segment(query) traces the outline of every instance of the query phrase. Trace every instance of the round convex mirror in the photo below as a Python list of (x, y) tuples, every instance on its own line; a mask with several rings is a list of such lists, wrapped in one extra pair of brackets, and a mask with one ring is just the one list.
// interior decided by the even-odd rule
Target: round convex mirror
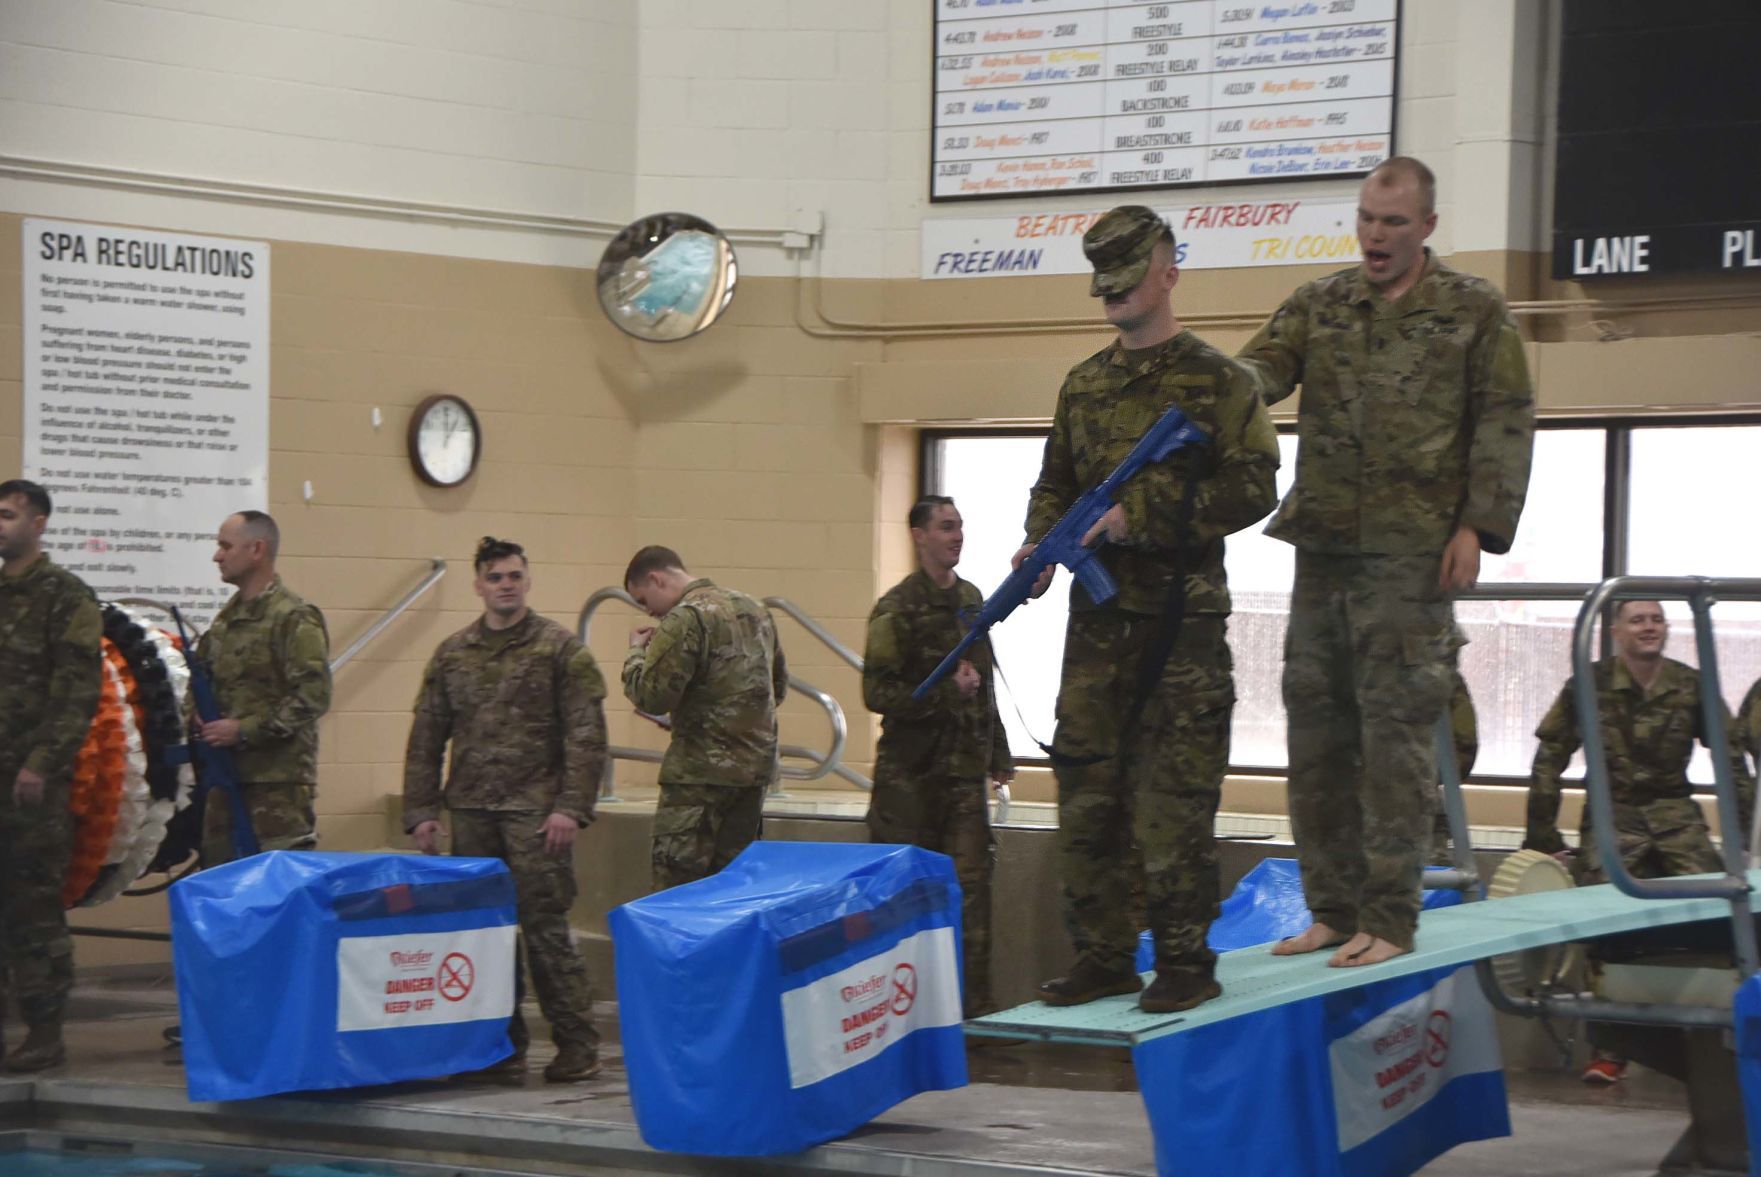
[(611, 322), (631, 335), (650, 341), (678, 341), (705, 329), (723, 314), (733, 297), (738, 273), (733, 247), (707, 220), (688, 214), (672, 212), (644, 217), (627, 226), (608, 244), (597, 269), (598, 297)]

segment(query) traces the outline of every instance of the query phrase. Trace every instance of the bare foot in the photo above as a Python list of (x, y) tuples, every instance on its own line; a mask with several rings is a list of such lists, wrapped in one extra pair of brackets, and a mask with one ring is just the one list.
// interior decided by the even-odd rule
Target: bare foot
[(1271, 954), (1282, 956), (1305, 954), (1337, 946), (1347, 942), (1348, 936), (1322, 923), (1316, 922), (1299, 934), (1279, 940), (1272, 946)]
[(1399, 947), (1392, 943), (1365, 932), (1359, 932), (1343, 945), (1328, 962), (1330, 967), (1358, 967), (1380, 963), (1408, 953), (1412, 950)]

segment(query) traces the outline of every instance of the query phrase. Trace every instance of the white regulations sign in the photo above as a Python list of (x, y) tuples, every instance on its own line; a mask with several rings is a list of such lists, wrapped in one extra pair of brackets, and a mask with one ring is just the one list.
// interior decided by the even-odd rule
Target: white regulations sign
[(23, 474), (48, 488), (55, 508), (44, 542), (58, 563), (81, 576), (102, 598), (140, 596), (178, 605), (205, 622), (232, 591), (218, 581), (211, 560), (214, 533), (227, 514), (267, 506), (269, 342), (269, 249), (266, 243), (35, 219), (23, 221)]
[(1392, 153), (1399, 0), (1289, 0), (1276, 4), (1237, 0), (1177, 0), (1148, 4), (1117, 0), (936, 0), (931, 199), (947, 200), (1364, 174)]
[[(1203, 269), (1302, 264), (1349, 265), (1360, 259), (1355, 224), (1357, 201), (1354, 196), (1315, 200), (1292, 199), (1206, 203), (1187, 206), (1152, 206), (1172, 227), (1176, 240), (1176, 263), (1184, 268)], [(1081, 237), (1106, 209), (1081, 212), (1062, 212), (987, 218), (931, 219), (921, 222), (921, 278), (944, 279), (1030, 274), (1089, 274), (1092, 269), (1081, 248)]]

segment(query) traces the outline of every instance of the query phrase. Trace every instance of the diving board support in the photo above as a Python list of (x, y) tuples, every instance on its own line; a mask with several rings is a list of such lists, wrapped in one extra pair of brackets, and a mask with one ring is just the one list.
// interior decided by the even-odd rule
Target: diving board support
[(1691, 1006), (1610, 1001), (1578, 995), (1516, 996), (1504, 989), (1494, 970), (1490, 958), (1475, 961), (1475, 972), (1483, 992), (1493, 1007), (1500, 1012), (1526, 1018), (1558, 1018), (1702, 1029), (1730, 1029), (1734, 1027), (1734, 1013), (1730, 1007)]
[(1436, 753), (1447, 825), (1450, 833), (1453, 869), (1441, 872), (1428, 872), (1424, 885), (1433, 888), (1459, 889), (1465, 902), (1475, 902), (1483, 898), (1483, 889), (1471, 846), (1460, 765), (1455, 750), (1449, 713), (1447, 709), (1439, 719), (1435, 729)]
[[(1601, 865), (1610, 882), (1623, 893), (1639, 898), (1662, 899), (1717, 898), (1729, 903), (1738, 967), (1745, 978), (1761, 970), (1761, 955), (1752, 918), (1747, 848), (1730, 771), (1729, 745), (1710, 609), (1718, 598), (1761, 601), (1761, 579), (1623, 576), (1606, 579), (1585, 597), (1575, 624), (1572, 650), (1576, 703), (1585, 762), (1585, 790)], [(1593, 666), (1592, 633), (1595, 622), (1609, 605), (1622, 600), (1686, 600), (1693, 611), (1705, 740), (1711, 754), (1722, 853), (1726, 872), (1724, 876), (1699, 876), (1640, 879), (1633, 876), (1618, 852), (1606, 852), (1619, 846)]]

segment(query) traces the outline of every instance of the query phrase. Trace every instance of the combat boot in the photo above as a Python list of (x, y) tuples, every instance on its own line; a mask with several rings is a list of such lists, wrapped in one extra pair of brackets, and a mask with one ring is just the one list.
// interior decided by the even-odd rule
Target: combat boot
[(545, 1068), (543, 1074), (545, 1081), (553, 1083), (575, 1082), (593, 1078), (601, 1072), (603, 1065), (592, 1048), (582, 1045), (567, 1044), (559, 1046), (557, 1055)]
[(4, 1066), (7, 1071), (21, 1073), (40, 1071), (65, 1062), (66, 1052), (59, 1025), (35, 1025), (30, 1027), (27, 1036), (20, 1048), (5, 1059)]
[(1144, 986), (1141, 977), (1129, 968), (1122, 972), (1105, 970), (1083, 957), (1067, 975), (1044, 982), (1038, 988), (1037, 992), (1041, 1000), (1051, 1006), (1067, 1006), (1083, 1004), (1108, 996), (1136, 993)]
[(1213, 978), (1187, 973), (1159, 973), (1138, 1000), (1139, 1009), (1148, 1013), (1171, 1013), (1188, 1010), (1222, 994), (1221, 985)]

